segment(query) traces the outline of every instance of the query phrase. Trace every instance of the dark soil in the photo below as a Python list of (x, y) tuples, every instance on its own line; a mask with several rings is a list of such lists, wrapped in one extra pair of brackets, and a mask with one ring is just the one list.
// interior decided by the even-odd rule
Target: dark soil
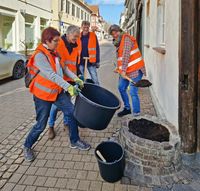
[(129, 132), (133, 133), (133, 134), (142, 138), (148, 139), (154, 141), (162, 142), (166, 142), (169, 141), (169, 132), (167, 128), (159, 124), (157, 124), (151, 121), (144, 119), (138, 119), (140, 120), (135, 119), (131, 121), (129, 121), (129, 126), (128, 124), (129, 130)]

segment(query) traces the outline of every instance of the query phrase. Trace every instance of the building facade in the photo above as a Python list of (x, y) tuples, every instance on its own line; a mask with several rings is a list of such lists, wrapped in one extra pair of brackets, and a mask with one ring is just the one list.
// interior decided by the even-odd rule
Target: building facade
[(53, 17), (52, 22), (52, 26), (56, 28), (62, 32), (60, 33), (65, 33), (66, 29), (71, 25), (75, 25), (80, 27), (83, 20), (90, 21), (92, 12), (87, 4), (82, 0), (53, 0), (52, 3)]
[(52, 18), (51, 4), (51, 0), (41, 0), (43, 1), (37, 0), (0, 0), (0, 47), (14, 51), (23, 51), (26, 47), (29, 49), (34, 49), (37, 45), (40, 40), (41, 36), (41, 32), (45, 27), (49, 26)]
[(103, 39), (104, 37), (104, 27), (105, 21), (104, 21), (102, 16), (100, 15), (99, 6), (97, 5), (91, 5), (89, 6), (92, 11), (91, 18), (91, 29), (96, 32), (96, 34), (99, 40)]

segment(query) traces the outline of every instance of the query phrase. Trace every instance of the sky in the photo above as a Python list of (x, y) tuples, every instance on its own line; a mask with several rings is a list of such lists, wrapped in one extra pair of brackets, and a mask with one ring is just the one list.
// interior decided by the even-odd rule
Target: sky
[(100, 13), (102, 17), (103, 15), (104, 20), (113, 24), (119, 24), (120, 16), (121, 12), (123, 12), (124, 8), (124, 1), (126, 0), (85, 0), (87, 3), (92, 4), (98, 4), (100, 8)]

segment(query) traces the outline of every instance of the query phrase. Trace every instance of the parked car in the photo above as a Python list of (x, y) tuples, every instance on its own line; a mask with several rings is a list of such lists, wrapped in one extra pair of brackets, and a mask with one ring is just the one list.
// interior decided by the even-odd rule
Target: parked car
[(18, 53), (5, 50), (1, 48), (0, 49), (0, 80), (8, 77), (12, 77), (14, 79), (19, 79), (23, 77), (25, 72), (25, 68), (26, 58), (24, 55)]

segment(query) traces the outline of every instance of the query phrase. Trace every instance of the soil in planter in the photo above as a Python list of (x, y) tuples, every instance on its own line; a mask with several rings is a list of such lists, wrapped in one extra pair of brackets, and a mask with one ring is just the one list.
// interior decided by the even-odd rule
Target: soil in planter
[(140, 120), (135, 119), (131, 121), (129, 121), (129, 132), (133, 133), (133, 134), (142, 138), (148, 139), (154, 141), (162, 142), (166, 142), (169, 141), (169, 134), (170, 136), (168, 129), (160, 124), (157, 124), (151, 121), (144, 119), (138, 119)]

